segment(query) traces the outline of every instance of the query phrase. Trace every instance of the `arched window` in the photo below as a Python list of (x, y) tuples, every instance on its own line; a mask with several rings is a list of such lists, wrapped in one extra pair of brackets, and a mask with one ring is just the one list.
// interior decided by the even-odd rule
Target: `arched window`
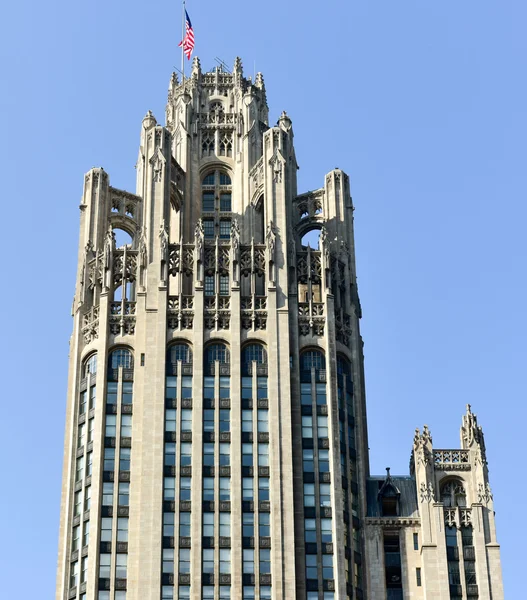
[(170, 363), (174, 365), (179, 361), (185, 364), (188, 364), (192, 362), (192, 352), (190, 348), (187, 344), (178, 343), (170, 346), (167, 351), (167, 363)]
[[(242, 351), (242, 371), (243, 375), (252, 375), (252, 364), (254, 360), (259, 365), (267, 365), (267, 352), (264, 346), (258, 343), (253, 343), (245, 346)], [(267, 375), (267, 372), (260, 369), (258, 374)]]
[(462, 480), (450, 480), (443, 485), (441, 489), (441, 500), (445, 507), (466, 507), (466, 494)]
[(317, 369), (315, 370), (325, 369), (325, 359), (324, 355), (321, 351), (317, 350), (308, 350), (301, 355), (301, 371), (309, 371), (313, 368)]
[(229, 175), (219, 170), (215, 170), (206, 174), (202, 181), (202, 205), (204, 233), (206, 238), (214, 238), (217, 230), (220, 239), (229, 239), (231, 226), (230, 213), (232, 210), (232, 183)]
[(89, 356), (84, 362), (82, 372), (83, 379), (87, 377), (88, 373), (95, 375), (97, 371), (97, 354), (95, 353)]
[(128, 232), (121, 228), (115, 227), (114, 226), (113, 231), (115, 238), (116, 248), (120, 248), (126, 246), (132, 247), (133, 243), (133, 237)]
[(222, 343), (215, 343), (208, 346), (205, 351), (205, 365), (212, 365), (212, 367), (217, 360), (222, 364), (230, 364), (230, 354), (228, 349), (226, 345)]
[(133, 369), (133, 357), (131, 351), (125, 348), (118, 348), (110, 353), (109, 358), (108, 369), (115, 370), (122, 366), (125, 369)]

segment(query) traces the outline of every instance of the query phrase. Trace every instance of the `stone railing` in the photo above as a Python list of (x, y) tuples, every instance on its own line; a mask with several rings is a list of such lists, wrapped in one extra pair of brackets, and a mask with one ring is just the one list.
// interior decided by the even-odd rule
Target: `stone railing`
[(470, 468), (469, 450), (444, 450), (440, 449), (433, 451), (434, 462), (435, 468), (443, 470), (469, 470)]

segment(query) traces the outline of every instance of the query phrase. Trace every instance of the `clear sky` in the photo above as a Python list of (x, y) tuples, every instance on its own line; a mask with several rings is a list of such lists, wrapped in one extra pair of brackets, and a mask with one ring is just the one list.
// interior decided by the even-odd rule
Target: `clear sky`
[[(526, 34), (527, 4), (524, 0), (329, 0), (319, 3), (291, 0), (200, 2), (189, 0), (188, 9), (195, 28), (196, 50), (204, 69), (213, 68), (216, 56), (230, 64), (240, 54), (247, 74), (262, 70), (267, 86), (272, 124), (285, 108), (293, 119), (301, 191), (322, 187), (324, 174), (338, 165), (351, 176), (354, 204), (359, 288), (362, 304), (372, 473), (380, 474), (390, 465), (393, 473), (407, 474), (414, 427), (429, 424), (436, 447), (457, 447), (464, 405), (470, 401), (485, 431), (508, 600), (524, 600), (524, 521), (521, 516), (527, 492), (524, 455), (526, 347), (525, 149), (527, 136)], [(2, 292), (0, 296), (2, 321), (2, 407), (0, 423), (0, 599), (47, 600), (54, 597), (70, 317), (77, 253), (79, 207), (84, 173), (93, 166), (104, 166), (114, 186), (133, 190), (141, 120), (149, 108), (162, 122), (170, 73), (180, 61), (181, 6), (175, 2), (126, 0), (80, 2), (20, 0), (2, 5), (0, 106), (5, 136), (0, 148)]]

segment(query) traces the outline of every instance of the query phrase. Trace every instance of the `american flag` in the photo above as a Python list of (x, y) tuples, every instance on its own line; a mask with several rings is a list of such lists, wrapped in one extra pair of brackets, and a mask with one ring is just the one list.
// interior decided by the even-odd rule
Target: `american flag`
[(183, 47), (183, 51), (189, 61), (195, 44), (193, 28), (188, 14), (185, 9), (185, 35), (182, 41), (180, 42), (178, 47)]

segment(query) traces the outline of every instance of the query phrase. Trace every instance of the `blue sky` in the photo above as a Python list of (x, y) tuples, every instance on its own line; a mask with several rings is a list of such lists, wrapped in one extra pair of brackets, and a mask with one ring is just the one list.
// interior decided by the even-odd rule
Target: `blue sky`
[[(213, 68), (217, 56), (230, 64), (240, 54), (247, 73), (264, 72), (272, 123), (285, 108), (293, 119), (301, 191), (322, 187), (324, 174), (338, 165), (352, 177), (359, 286), (362, 304), (372, 473), (407, 473), (413, 430), (427, 422), (437, 447), (456, 447), (465, 403), (470, 402), (485, 430), (507, 599), (524, 598), (522, 535), (518, 535), (520, 518), (509, 502), (524, 504), (527, 487), (523, 473), (526, 352), (525, 142), (527, 138), (526, 37), (527, 4), (523, 1), (328, 0), (322, 4), (284, 1), (200, 3), (189, 0), (187, 7), (195, 28), (196, 48), (204, 69)], [(93, 166), (104, 166), (114, 186), (133, 190), (141, 119), (149, 108), (163, 122), (167, 87), (173, 66), (179, 64), (180, 5), (167, 2), (28, 2), (24, 0), (3, 6), (4, 31), (0, 41), (1, 81), (0, 106), (5, 136), (0, 148), (3, 224), (0, 244), (4, 293), (0, 295), (3, 337), (1, 366), (3, 398), (0, 422), (0, 468), (3, 491), (0, 497), (0, 572), (2, 597), (29, 600), (37, 583), (39, 599), (52, 599), (54, 590), (68, 350), (78, 235), (78, 209), (84, 173)]]

